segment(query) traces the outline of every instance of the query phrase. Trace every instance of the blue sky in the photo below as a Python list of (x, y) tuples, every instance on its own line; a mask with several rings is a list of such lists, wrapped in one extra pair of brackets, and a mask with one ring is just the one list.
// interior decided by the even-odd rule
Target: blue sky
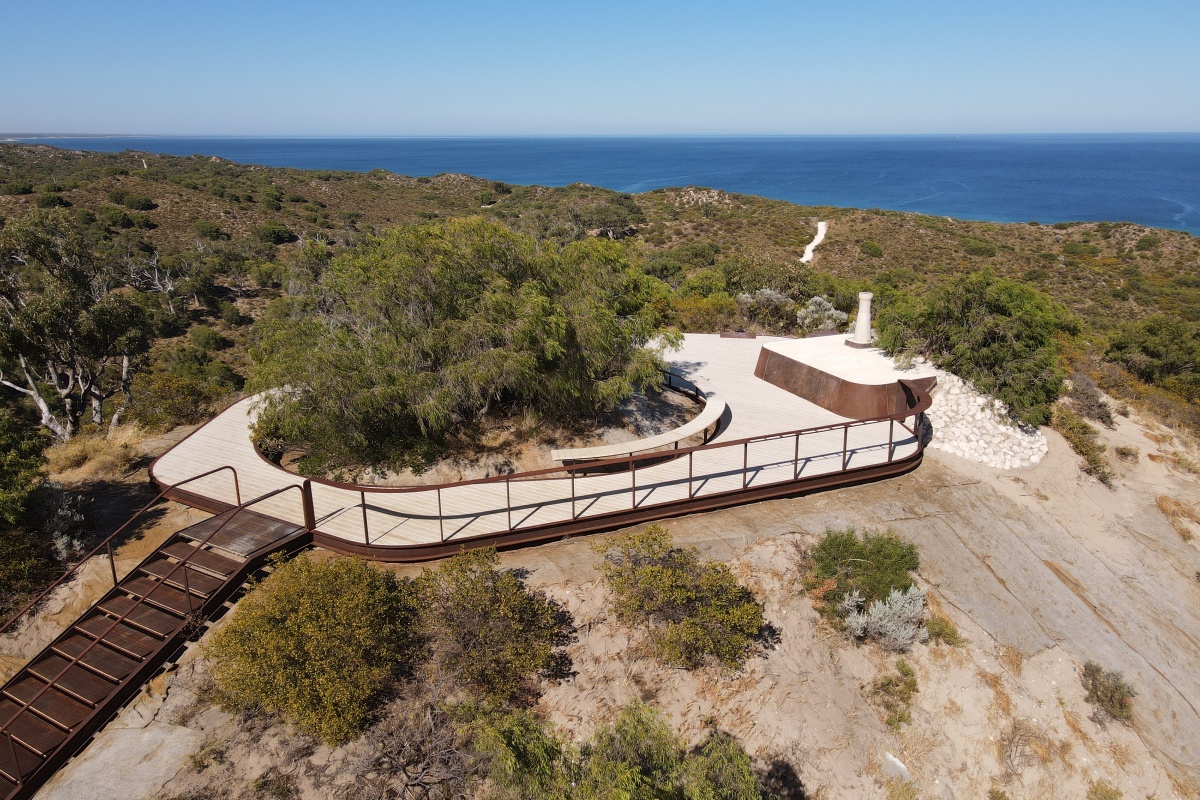
[(1062, 0), (983, 2), (976, 0), (835, 0), (824, 2), (525, 2), (306, 2), (95, 2), (2, 2), (4, 45), (0, 50), (0, 132), (284, 135), (822, 134), (1200, 131), (1200, 3), (1195, 0)]

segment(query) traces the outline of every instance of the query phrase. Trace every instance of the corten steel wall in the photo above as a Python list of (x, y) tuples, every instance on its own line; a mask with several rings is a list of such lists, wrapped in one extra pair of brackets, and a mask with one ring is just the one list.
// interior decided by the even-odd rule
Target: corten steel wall
[(913, 387), (926, 394), (936, 385), (936, 377), (921, 378), (880, 385), (859, 384), (838, 377), (764, 347), (760, 351), (754, 374), (775, 386), (812, 402), (832, 412), (851, 419), (870, 419), (884, 417), (903, 418), (925, 409), (913, 407)]

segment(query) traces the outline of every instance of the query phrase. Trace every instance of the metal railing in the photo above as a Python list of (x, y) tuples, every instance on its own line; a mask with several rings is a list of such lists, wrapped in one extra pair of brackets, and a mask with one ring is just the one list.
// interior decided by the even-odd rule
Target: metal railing
[[(308, 479), (311, 483), (354, 492), (359, 496), (364, 544), (371, 545), (369, 509), (397, 515), (396, 510), (368, 504), (368, 495), (416, 494), (425, 493), (432, 494), (436, 502), (439, 542), (447, 541), (443, 493), (459, 488), (504, 483), (506, 504), (472, 516), (504, 514), (506, 527), (498, 531), (489, 531), (488, 535), (521, 530), (522, 523), (513, 524), (512, 484), (538, 479), (569, 478), (569, 494), (545, 504), (571, 504), (571, 521), (587, 516), (587, 512), (577, 512), (578, 501), (592, 495), (576, 493), (576, 479), (600, 473), (630, 472), (630, 483), (631, 507), (636, 510), (638, 491), (650, 489), (652, 485), (638, 486), (638, 470), (673, 460), (688, 458), (687, 501), (698, 497), (702, 490), (694, 487), (697, 476), (695, 472), (695, 455), (740, 447), (743, 451), (740, 470), (742, 490), (748, 489), (751, 471), (761, 468), (750, 464), (750, 448), (755, 444), (790, 439), (794, 440), (790, 481), (799, 480), (802, 462), (814, 457), (801, 457), (800, 448), (803, 437), (842, 431), (841, 447), (823, 455), (840, 457), (839, 467), (828, 474), (851, 471), (850, 460), (854, 451), (850, 446), (850, 429), (887, 423), (888, 427), (886, 464), (893, 463), (896, 449), (896, 426), (915, 438), (916, 453), (923, 449), (920, 432), (924, 413), (916, 411), (912, 428), (904, 423), (909, 417), (886, 416), (863, 420), (856, 420), (677, 449), (635, 454), (562, 466), (427, 486), (389, 487), (371, 487), (317, 478)], [(344, 506), (327, 516), (335, 516), (352, 508)], [(884, 446), (882, 441), (870, 447)]]
[[(13, 777), (18, 787), (25, 785), (24, 776), (20, 768), (16, 741), (10, 727), (19, 715), (30, 709), (41, 718), (45, 718), (49, 724), (62, 728), (62, 724), (47, 718), (44, 714), (40, 714), (32, 707), (73, 667), (80, 664), (111, 633), (145, 603), (154, 589), (133, 599), (132, 605), (111, 622), (104, 632), (97, 636), (81, 651), (72, 657), (63, 659), (68, 662), (29, 699), (22, 701), (12, 697), (9, 698), (17, 707), (0, 726), (7, 738), (13, 762), (14, 773)], [(240, 503), (240, 490), (238, 490), (238, 504), (234, 509), (226, 512), (229, 516), (218, 525), (202, 540), (195, 544), (195, 551), (200, 551), (239, 514), (251, 506), (273, 497), (294, 489), (301, 492), (302, 504), (307, 504), (304, 488), (299, 484), (291, 484), (262, 495), (244, 504)], [(188, 556), (177, 562), (157, 583), (161, 586), (166, 586), (168, 581), (179, 569), (184, 568), (185, 581)], [(188, 593), (188, 614), (183, 615), (184, 625), (193, 611), (190, 587)], [(128, 679), (127, 675), (126, 678), (116, 681), (111, 691), (117, 691)], [(93, 707), (93, 714), (98, 712), (103, 701), (96, 703), (87, 702)], [(198, 475), (189, 480), (199, 478), (225, 468), (218, 468), (202, 475)], [(170, 634), (163, 634), (163, 642), (167, 641)], [(70, 737), (70, 728), (65, 733)], [(137, 593), (129, 592), (132, 596)]]
[(116, 539), (170, 492), (184, 485), (227, 469), (233, 474), (235, 505), (241, 506), (240, 486), (236, 468), (227, 465), (213, 469), (178, 482), (162, 490), (151, 500), (115, 531), (72, 565), (66, 572), (45, 589), (0, 627), (0, 635), (7, 633), (19, 620), (54, 590), (76, 574), (102, 549), (106, 551), (109, 562), (114, 588), (119, 582), (116, 571), (114, 553), (111, 545)]

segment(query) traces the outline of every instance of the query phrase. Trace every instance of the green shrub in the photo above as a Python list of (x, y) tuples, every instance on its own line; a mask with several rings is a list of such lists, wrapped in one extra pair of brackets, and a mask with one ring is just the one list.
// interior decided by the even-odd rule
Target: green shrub
[(226, 349), (233, 344), (230, 340), (211, 327), (201, 325), (194, 327), (188, 335), (192, 345), (205, 351), (217, 351)]
[(1100, 712), (1110, 718), (1123, 722), (1130, 722), (1133, 716), (1132, 701), (1136, 694), (1135, 690), (1125, 681), (1121, 672), (1104, 670), (1097, 662), (1087, 661), (1084, 666), (1081, 676), (1081, 682), (1087, 693), (1086, 699), (1097, 707)]
[(198, 238), (213, 241), (230, 238), (221, 229), (217, 223), (206, 220), (198, 220), (192, 223), (192, 231)]
[(966, 239), (963, 244), (964, 252), (970, 255), (989, 258), (996, 255), (996, 248), (990, 243), (983, 240), (975, 239)]
[(880, 311), (877, 319), (881, 346), (892, 353), (919, 352), (934, 361), (937, 365), (971, 382), (977, 389), (1002, 400), (1016, 417), (1029, 424), (1043, 424), (1049, 417), (1051, 404), (1063, 390), (1064, 374), (1059, 363), (1059, 334), (1076, 332), (1079, 324), (1063, 307), (1027, 284), (999, 277), (990, 269), (953, 278), (933, 288), (925, 297), (913, 300), (899, 297)]
[(127, 194), (121, 204), (134, 211), (148, 211), (156, 209), (158, 206), (152, 199), (144, 195), (132, 194)]
[(415, 585), (420, 602), (419, 627), (429, 644), (433, 667), (439, 674), (454, 676), (455, 681), (479, 691), (490, 703), (505, 704), (530, 694), (532, 681), (539, 674), (563, 672), (565, 655), (559, 649), (569, 642), (574, 630), (570, 617), (557, 603), (542, 592), (528, 589), (514, 571), (497, 569), (498, 558), (494, 549), (482, 549), (462, 553), (444, 562), (438, 569), (424, 572)]
[(63, 207), (67, 207), (71, 204), (60, 195), (55, 193), (44, 193), (39, 195), (36, 201), (37, 207), (45, 209)]
[(931, 641), (939, 642), (955, 647), (963, 645), (966, 641), (952, 621), (943, 614), (931, 613), (926, 621), (925, 625)]
[(325, 561), (302, 556), (289, 562), (276, 561), (276, 570), (239, 602), (228, 624), (216, 633), (208, 651), (221, 702), (230, 709), (258, 709), (276, 714), (330, 743), (342, 743), (357, 736), (365, 727), (374, 699), (390, 679), (405, 671), (413, 663), (414, 643), (411, 631), (415, 611), (411, 585), (358, 559), (334, 558)]
[(218, 303), (217, 311), (220, 318), (225, 324), (231, 327), (235, 327), (241, 323), (242, 316), (236, 304), (229, 301), (222, 301)]
[(695, 548), (675, 548), (668, 530), (653, 524), (643, 531), (624, 534), (605, 549), (605, 562), (600, 569), (612, 593), (610, 609), (623, 624), (647, 628), (658, 658), (666, 664), (692, 669), (713, 661), (727, 668), (737, 668), (744, 662), (766, 630), (762, 605), (737, 581), (727, 565), (701, 560)]
[(893, 590), (907, 591), (914, 583), (909, 573), (919, 569), (919, 559), (916, 547), (891, 533), (880, 534), (869, 531), (860, 536), (854, 527), (839, 531), (828, 530), (807, 556), (810, 568), (804, 584), (812, 592), (819, 592), (818, 603), (824, 613), (832, 617), (838, 613), (838, 603), (850, 593), (858, 591), (864, 604), (887, 600)]
[(1099, 247), (1095, 245), (1087, 243), (1070, 241), (1063, 244), (1062, 251), (1064, 254), (1072, 256), (1080, 256), (1093, 257), (1099, 255), (1101, 251)]
[(144, 376), (139, 375), (134, 382), (134, 400), (129, 409), (129, 418), (150, 431), (165, 431), (180, 425), (198, 424), (211, 416), (220, 400), (228, 394), (229, 388), (218, 383), (158, 371), (154, 371)]
[(253, 228), (251, 235), (260, 242), (271, 245), (279, 245), (294, 241), (298, 238), (287, 226), (280, 222), (268, 221)]
[(883, 248), (878, 243), (871, 241), (865, 241), (860, 244), (860, 253), (877, 258), (882, 257), (884, 254)]
[(1136, 250), (1142, 252), (1153, 250), (1161, 246), (1161, 238), (1153, 234), (1148, 234), (1139, 238), (1134, 246)]
[(613, 724), (601, 728), (582, 747), (574, 748), (550, 734), (529, 714), (511, 714), (483, 721), (475, 726), (474, 745), (486, 756), (490, 780), (522, 800), (705, 800), (761, 800), (768, 796), (753, 769), (753, 762), (740, 743), (729, 734), (715, 730), (689, 751), (655, 711), (645, 704), (635, 703), (623, 709)]
[(33, 193), (33, 187), (31, 183), (25, 182), (15, 182), (11, 183), (0, 184), (0, 195), (28, 195)]

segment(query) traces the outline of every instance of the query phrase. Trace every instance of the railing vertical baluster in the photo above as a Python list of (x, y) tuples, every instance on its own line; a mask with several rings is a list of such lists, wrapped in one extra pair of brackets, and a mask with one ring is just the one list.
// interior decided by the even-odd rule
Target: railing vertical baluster
[(508, 530), (512, 531), (512, 514), (511, 491), (511, 477), (507, 474), (505, 479), (506, 493), (506, 505)]
[(301, 486), (301, 494), (302, 510), (305, 530), (314, 531), (316, 528), (315, 513), (312, 494), (311, 481), (306, 479)]
[(24, 786), (24, 781), (17, 755), (17, 751), (15, 745), (14, 738), (11, 732), (5, 731), (7, 737), (10, 745), (14, 773), (13, 777), (17, 780), (18, 786)]
[(442, 508), (441, 487), (438, 485), (436, 492), (439, 523), (439, 528), (440, 540), (444, 542), (444, 520)]
[(370, 544), (367, 509), (365, 498), (365, 490), (360, 490), (360, 503), (362, 512), (362, 516), (364, 535), (364, 542), (369, 545)]
[(743, 444), (744, 451), (742, 481), (742, 489), (746, 489), (747, 485), (748, 451), (748, 446), (749, 442), (748, 441)]
[(571, 512), (572, 520), (577, 519), (576, 510), (575, 478), (575, 472), (573, 469), (570, 473), (571, 504)]
[(635, 510), (637, 506), (636, 501), (636, 493), (637, 489), (636, 480), (636, 462), (631, 456), (630, 463), (631, 479), (632, 483), (631, 498), (631, 508)]
[(849, 425), (843, 425), (843, 431), (844, 433), (843, 442), (842, 471), (845, 471), (847, 467), (848, 449), (848, 435)]
[(895, 419), (889, 419), (889, 429), (888, 452), (888, 463), (891, 463), (893, 459), (893, 451), (894, 429)]
[(688, 456), (688, 464), (689, 468), (688, 479), (688, 496), (689, 500), (693, 498), (693, 459), (694, 451), (689, 451)]
[(799, 475), (798, 459), (799, 447), (799, 435), (798, 431), (795, 435), (794, 463), (793, 476), (793, 480), (797, 479)]
[(115, 563), (114, 556), (111, 544), (111, 540), (110, 542), (106, 542), (106, 549), (110, 565), (110, 569), (113, 581), (114, 589), (119, 583), (115, 567)]
[(182, 566), (182, 570), (184, 578), (185, 588), (185, 594), (188, 599), (188, 614), (190, 615), (193, 610), (192, 596), (190, 590), (190, 581), (188, 573), (189, 569), (185, 561)]

